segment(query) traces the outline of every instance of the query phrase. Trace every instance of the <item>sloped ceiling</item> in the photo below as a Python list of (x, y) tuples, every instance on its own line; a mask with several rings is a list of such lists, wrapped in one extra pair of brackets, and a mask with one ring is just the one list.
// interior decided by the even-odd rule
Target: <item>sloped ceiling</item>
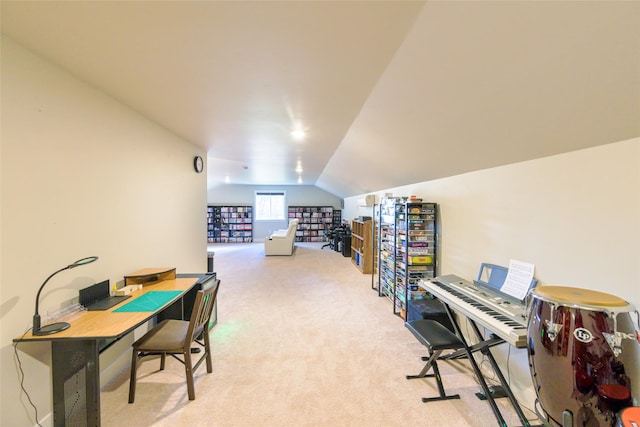
[[(2, 34), (55, 63), (176, 134), (207, 150), (209, 186), (224, 182), (259, 185), (294, 184), (299, 181), (344, 197), (619, 141), (640, 135), (640, 2), (376, 1), (225, 1), (30, 2), (2, 0)], [(289, 132), (298, 124), (308, 131), (304, 141), (294, 141)]]
[[(551, 155), (622, 140), (640, 135), (640, 3), (587, 2), (427, 2), (404, 42), (387, 68), (318, 181), (318, 185), (329, 190), (358, 194)], [(356, 175), (345, 176), (353, 157), (363, 162)]]

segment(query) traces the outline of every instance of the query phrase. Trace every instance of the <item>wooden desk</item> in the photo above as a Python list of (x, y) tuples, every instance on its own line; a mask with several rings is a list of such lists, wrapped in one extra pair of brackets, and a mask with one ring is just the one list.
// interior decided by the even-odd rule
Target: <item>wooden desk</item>
[[(177, 278), (161, 281), (147, 285), (131, 294), (132, 297), (107, 310), (75, 313), (59, 320), (68, 322), (71, 326), (67, 329), (55, 334), (43, 336), (34, 336), (31, 332), (22, 337), (15, 338), (13, 342), (51, 341), (52, 361), (53, 425), (62, 427), (68, 425), (100, 426), (100, 371), (99, 364), (100, 344), (105, 342), (112, 343), (120, 339), (155, 316), (164, 309), (182, 299), (199, 282), (196, 277), (191, 278)], [(154, 312), (112, 312), (116, 309), (151, 291), (175, 291), (176, 289), (182, 292), (163, 306)], [(71, 386), (78, 381), (80, 387), (84, 386), (85, 393), (79, 392), (86, 400), (82, 406), (77, 392), (65, 392), (65, 386)]]

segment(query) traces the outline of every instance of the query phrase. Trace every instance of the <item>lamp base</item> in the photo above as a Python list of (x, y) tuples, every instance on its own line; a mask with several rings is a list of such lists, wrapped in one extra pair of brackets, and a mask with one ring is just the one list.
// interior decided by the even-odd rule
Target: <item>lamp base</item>
[(46, 325), (37, 330), (33, 331), (33, 336), (38, 336), (54, 334), (69, 328), (70, 324), (66, 322), (57, 322), (59, 323), (54, 323)]

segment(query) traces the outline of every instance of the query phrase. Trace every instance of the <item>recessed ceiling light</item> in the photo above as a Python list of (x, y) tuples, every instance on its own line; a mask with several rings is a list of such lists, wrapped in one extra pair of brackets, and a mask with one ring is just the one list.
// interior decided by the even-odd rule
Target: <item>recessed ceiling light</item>
[(306, 132), (302, 129), (299, 128), (294, 130), (291, 133), (292, 137), (296, 140), (301, 140), (305, 138), (306, 134)]

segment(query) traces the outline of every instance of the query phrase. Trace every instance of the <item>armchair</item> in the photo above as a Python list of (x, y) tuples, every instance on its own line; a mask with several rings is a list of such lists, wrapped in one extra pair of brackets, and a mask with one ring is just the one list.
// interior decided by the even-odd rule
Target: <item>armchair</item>
[(298, 223), (298, 219), (292, 219), (289, 224), (288, 228), (275, 231), (270, 236), (265, 239), (265, 255), (292, 255), (294, 248), (295, 235), (296, 233)]

